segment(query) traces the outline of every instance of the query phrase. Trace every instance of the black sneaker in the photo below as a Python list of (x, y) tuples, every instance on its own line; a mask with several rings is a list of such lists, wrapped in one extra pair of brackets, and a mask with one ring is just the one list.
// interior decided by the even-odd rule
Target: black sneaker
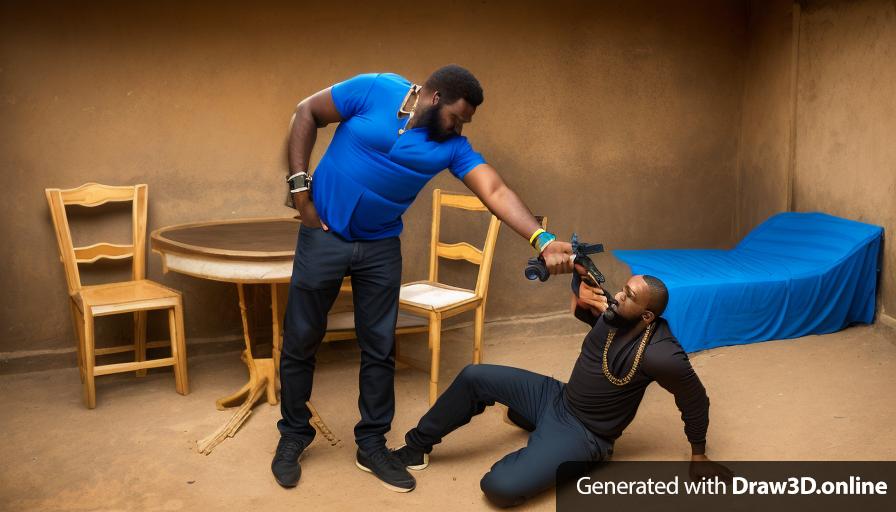
[(285, 437), (281, 437), (271, 464), (271, 470), (277, 482), (282, 486), (288, 488), (296, 487), (301, 475), (301, 468), (299, 462), (300, 457), (305, 448), (305, 443)]
[(407, 470), (400, 460), (390, 451), (386, 448), (382, 447), (368, 454), (358, 449), (356, 459), (357, 467), (376, 476), (385, 487), (396, 492), (410, 492), (415, 488), (416, 480)]
[(392, 452), (407, 469), (414, 470), (423, 470), (429, 465), (429, 454), (422, 451), (417, 450), (406, 445), (403, 445)]

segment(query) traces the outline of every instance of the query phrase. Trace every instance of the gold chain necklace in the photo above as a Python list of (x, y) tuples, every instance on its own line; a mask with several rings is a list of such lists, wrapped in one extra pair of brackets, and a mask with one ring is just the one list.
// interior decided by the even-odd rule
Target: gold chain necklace
[(638, 348), (631, 368), (627, 374), (622, 379), (618, 378), (611, 373), (608, 367), (608, 355), (610, 346), (618, 329), (610, 329), (608, 334), (603, 353), (602, 370), (606, 378), (613, 384), (617, 386), (623, 386), (629, 383), (637, 370), (651, 332), (653, 324), (651, 322), (647, 327)]

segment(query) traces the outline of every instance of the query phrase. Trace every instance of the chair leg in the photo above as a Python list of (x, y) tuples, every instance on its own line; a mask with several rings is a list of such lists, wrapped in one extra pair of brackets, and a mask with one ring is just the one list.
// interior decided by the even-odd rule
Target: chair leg
[(182, 309), (180, 305), (176, 305), (168, 310), (170, 336), (172, 357), (175, 359), (174, 372), (176, 391), (183, 396), (189, 393), (189, 387), (186, 363), (186, 351), (184, 337), (184, 331)]
[(429, 394), (429, 406), (433, 405), (438, 395), (439, 368), (440, 360), (440, 345), (441, 323), (441, 318), (436, 315), (430, 316), (429, 329), (429, 340), (431, 348), (431, 364)]
[(83, 397), (86, 407), (93, 410), (96, 406), (94, 364), (95, 366), (95, 351), (94, 353), (95, 341), (94, 319), (88, 307), (84, 306), (86, 310), (83, 315), (84, 333), (84, 373), (85, 377), (83, 385)]
[(69, 303), (76, 336), (77, 351), (79, 374), (80, 379), (83, 385), (85, 378), (84, 338), (83, 316), (73, 301), (70, 300)]
[(272, 357), (274, 366), (276, 370), (275, 375), (279, 373), (281, 352), (282, 351), (283, 335), (282, 328), (283, 324), (282, 317), (280, 313), (281, 305), (278, 294), (278, 285), (274, 282), (271, 286), (271, 300), (272, 322)]
[[(134, 344), (135, 362), (142, 362), (146, 360), (146, 337), (147, 311), (137, 311), (133, 313), (134, 321)], [(144, 377), (147, 373), (147, 369), (141, 369), (136, 371), (136, 377)]]
[(478, 364), (481, 362), (483, 326), (484, 322), (484, 306), (481, 305), (475, 309), (474, 330), (473, 364)]

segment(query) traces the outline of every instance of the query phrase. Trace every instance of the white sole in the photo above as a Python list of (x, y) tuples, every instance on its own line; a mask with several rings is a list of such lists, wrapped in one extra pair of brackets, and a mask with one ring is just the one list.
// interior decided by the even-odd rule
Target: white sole
[(424, 454), (423, 460), (423, 464), (420, 465), (406, 466), (409, 470), (419, 471), (424, 469), (428, 467), (429, 463), (429, 454)]
[[(415, 489), (415, 486), (411, 488), (403, 488), (391, 485), (381, 480), (377, 477), (379, 481), (383, 486), (392, 491), (400, 493), (406, 493), (411, 491)], [(368, 468), (362, 465), (356, 460), (355, 463), (358, 468), (365, 472), (373, 474), (373, 472)]]
[[(425, 453), (423, 455), (423, 464), (419, 465), (407, 466), (405, 467), (410, 470), (419, 471), (425, 469), (429, 464), (429, 454)], [(401, 445), (393, 450), (393, 452), (405, 447), (407, 445)]]

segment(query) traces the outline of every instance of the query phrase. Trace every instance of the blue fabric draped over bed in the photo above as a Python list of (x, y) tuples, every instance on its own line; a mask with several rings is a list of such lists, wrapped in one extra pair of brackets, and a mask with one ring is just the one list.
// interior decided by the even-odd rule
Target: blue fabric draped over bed
[(616, 250), (613, 254), (629, 265), (634, 274), (651, 274), (663, 280), (669, 289), (670, 301), (664, 316), (684, 348), (690, 352), (716, 347), (834, 332), (852, 323), (871, 323), (874, 319), (882, 227), (819, 213), (801, 213), (789, 212), (775, 215), (757, 227), (732, 250)]

